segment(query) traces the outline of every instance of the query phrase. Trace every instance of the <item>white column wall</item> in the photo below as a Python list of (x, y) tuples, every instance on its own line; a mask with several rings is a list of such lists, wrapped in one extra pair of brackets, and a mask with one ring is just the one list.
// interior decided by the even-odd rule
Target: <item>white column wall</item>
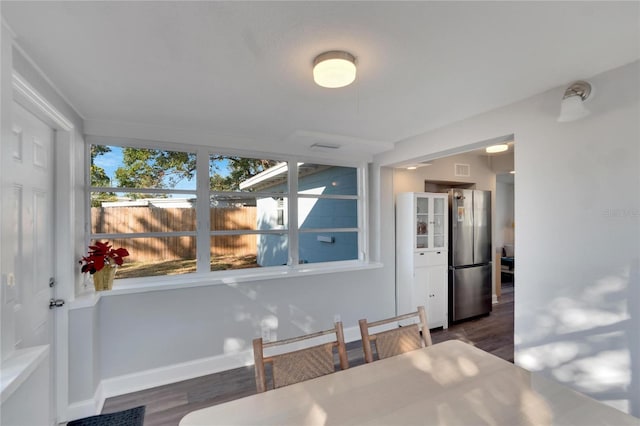
[[(640, 105), (640, 62), (633, 63), (588, 79), (594, 86), (596, 92), (586, 105), (593, 113), (582, 120), (568, 123), (556, 122), (561, 97), (566, 87), (559, 87), (521, 102), (468, 119), (399, 143), (394, 150), (377, 156), (375, 160), (383, 165), (448, 151), (510, 133), (515, 134), (517, 182), (515, 186), (515, 211), (518, 278), (515, 291), (515, 358), (517, 364), (546, 375), (630, 413), (640, 417), (640, 334), (637, 326), (640, 322), (640, 172)], [(382, 247), (392, 250), (394, 245), (383, 242)]]

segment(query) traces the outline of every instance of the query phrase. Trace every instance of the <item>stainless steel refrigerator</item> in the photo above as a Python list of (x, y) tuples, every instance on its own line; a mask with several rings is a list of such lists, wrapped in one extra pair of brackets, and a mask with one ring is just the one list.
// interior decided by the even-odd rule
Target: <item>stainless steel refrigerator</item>
[(450, 217), (449, 248), (449, 312), (450, 322), (458, 321), (488, 313), (492, 310), (492, 296), (491, 292), (492, 280), (491, 219), (491, 191), (456, 189), (450, 189), (449, 194)]

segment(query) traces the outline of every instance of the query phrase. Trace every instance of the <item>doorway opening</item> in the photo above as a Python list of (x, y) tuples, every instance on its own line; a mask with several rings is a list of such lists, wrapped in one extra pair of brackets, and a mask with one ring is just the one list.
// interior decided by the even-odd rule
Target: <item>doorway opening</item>
[[(515, 163), (515, 135), (507, 135), (486, 141), (473, 144), (459, 149), (410, 160), (394, 166), (393, 173), (393, 187), (394, 199), (403, 192), (424, 193), (447, 193), (450, 189), (463, 190), (479, 190), (491, 192), (491, 242), (489, 256), (491, 263), (491, 303), (493, 308), (491, 313), (470, 317), (459, 322), (465, 331), (477, 324), (480, 331), (483, 327), (477, 321), (489, 321), (493, 324), (499, 324), (504, 333), (500, 337), (500, 346), (508, 348), (498, 356), (513, 361), (513, 309), (515, 274), (515, 217), (514, 213)], [(442, 330), (443, 335), (460, 334), (451, 315), (451, 278), (449, 273), (447, 285), (449, 291), (448, 308), (450, 328)], [(485, 148), (497, 144), (507, 145), (507, 149), (498, 153), (488, 153)], [(478, 339), (491, 339), (496, 337), (479, 335)], [(451, 229), (451, 221), (459, 217), (449, 218), (449, 229)], [(401, 268), (401, 263), (396, 260), (396, 268)], [(471, 338), (465, 334), (457, 338)], [(396, 286), (402, 285), (397, 281)]]

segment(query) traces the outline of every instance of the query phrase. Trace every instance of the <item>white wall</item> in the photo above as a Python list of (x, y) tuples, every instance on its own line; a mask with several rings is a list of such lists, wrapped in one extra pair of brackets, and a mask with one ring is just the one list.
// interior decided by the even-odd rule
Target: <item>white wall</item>
[[(453, 155), (430, 161), (432, 165), (418, 168), (415, 170), (408, 170), (399, 168), (395, 169), (394, 178), (394, 191), (396, 194), (402, 192), (425, 192), (425, 180), (438, 181), (446, 181), (468, 183), (476, 183), (475, 189), (495, 191), (495, 174), (491, 167), (491, 163), (488, 157), (469, 153), (462, 154)], [(454, 170), (455, 164), (466, 164), (470, 166), (470, 177), (465, 177), (455, 176)]]
[[(375, 161), (383, 165), (449, 151), (513, 132), (517, 143), (515, 158), (517, 181), (515, 191), (516, 245), (518, 253), (518, 278), (515, 295), (515, 358), (517, 364), (551, 377), (593, 397), (640, 417), (640, 334), (637, 326), (640, 322), (640, 129), (637, 122), (640, 115), (640, 62), (590, 78), (596, 92), (588, 104), (591, 114), (580, 122), (556, 123), (563, 86), (515, 104), (477, 116), (399, 143), (395, 150), (376, 157)], [(392, 250), (393, 244), (383, 242), (381, 246)]]
[(497, 250), (501, 249), (505, 244), (514, 244), (515, 221), (514, 208), (514, 184), (496, 181), (496, 193), (495, 214), (494, 245)]

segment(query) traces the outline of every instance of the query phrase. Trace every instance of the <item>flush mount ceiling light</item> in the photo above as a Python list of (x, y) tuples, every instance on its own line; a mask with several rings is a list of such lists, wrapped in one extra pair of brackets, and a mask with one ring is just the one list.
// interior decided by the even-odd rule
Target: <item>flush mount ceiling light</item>
[(585, 81), (576, 81), (567, 88), (562, 99), (560, 115), (557, 120), (559, 122), (567, 122), (577, 120), (590, 114), (589, 110), (585, 108), (584, 103), (591, 93), (592, 89), (591, 85)]
[(496, 153), (503, 152), (508, 150), (508, 145), (506, 144), (496, 144), (498, 145), (493, 145), (485, 148), (486, 153)]
[(356, 72), (355, 57), (348, 52), (340, 51), (330, 51), (318, 55), (314, 60), (313, 74), (315, 83), (322, 87), (331, 88), (338, 88), (346, 86), (352, 83), (356, 77)]

